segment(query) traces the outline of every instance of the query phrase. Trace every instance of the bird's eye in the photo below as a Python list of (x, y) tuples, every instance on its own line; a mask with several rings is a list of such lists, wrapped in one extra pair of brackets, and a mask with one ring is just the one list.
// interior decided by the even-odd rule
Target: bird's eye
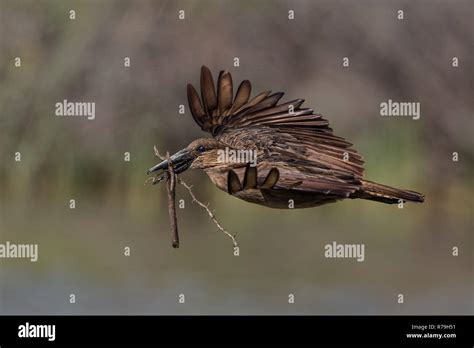
[(205, 147), (202, 145), (200, 145), (197, 149), (197, 151), (201, 153), (205, 152)]

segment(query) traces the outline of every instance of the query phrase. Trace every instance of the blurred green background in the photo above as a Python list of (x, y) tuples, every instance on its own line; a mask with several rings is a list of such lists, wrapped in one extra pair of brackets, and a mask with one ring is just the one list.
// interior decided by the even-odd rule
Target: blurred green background
[[(0, 0), (0, 243), (39, 243), (39, 262), (0, 258), (0, 314), (245, 314), (299, 313), (304, 314), (473, 314), (473, 147), (474, 73), (472, 20), (474, 11), (473, 1), (110, 1), (26, 1)], [(163, 186), (144, 186), (145, 172), (154, 163), (153, 146), (173, 152), (204, 135), (188, 113), (185, 88), (188, 81), (199, 87), (199, 71), (202, 64), (209, 66), (216, 76), (222, 68), (232, 72), (235, 85), (245, 78), (253, 82), (253, 94), (266, 89), (286, 92), (285, 98), (305, 98), (306, 104), (329, 119), (337, 134), (350, 140), (365, 157), (367, 179), (425, 193), (425, 204), (407, 204), (404, 209), (367, 201), (350, 200), (313, 209), (281, 211), (257, 206), (235, 199), (215, 188), (203, 172), (187, 172), (183, 176), (202, 201), (210, 203), (221, 223), (238, 238), (241, 256), (233, 256), (230, 242), (178, 186), (178, 199), (185, 199), (185, 209), (177, 210), (182, 248), (171, 249), (166, 194)], [(385, 100), (421, 102), (421, 119), (380, 117), (379, 104)], [(331, 242), (365, 244), (365, 262), (324, 258), (324, 245)], [(55, 116), (55, 104), (64, 100), (96, 102), (96, 120)], [(350, 68), (342, 67), (342, 57), (350, 58)], [(178, 114), (179, 104), (186, 104), (186, 115)], [(397, 20), (397, 10), (403, 9), (405, 20)], [(452, 57), (459, 57), (459, 67), (452, 68)], [(69, 199), (76, 199), (76, 210), (69, 209)], [(397, 304), (397, 294), (404, 294), (405, 303)], [(295, 10), (295, 20), (288, 20), (288, 10)], [(21, 67), (14, 67), (14, 57), (21, 57)], [(131, 57), (131, 67), (124, 67), (124, 57)], [(186, 304), (177, 303), (181, 293), (186, 295)], [(295, 294), (295, 304), (288, 304), (289, 293)], [(452, 152), (459, 152), (459, 162), (452, 161)], [(69, 294), (76, 294), (76, 304), (69, 303)], [(185, 20), (178, 20), (179, 10), (185, 10)], [(15, 152), (21, 152), (22, 162), (15, 162)], [(76, 11), (76, 20), (69, 19), (69, 10)], [(131, 162), (124, 161), (124, 152), (131, 153)], [(124, 256), (124, 247), (131, 247), (131, 256)], [(240, 59), (240, 67), (233, 66), (235, 56)], [(460, 256), (451, 256), (456, 245)]]

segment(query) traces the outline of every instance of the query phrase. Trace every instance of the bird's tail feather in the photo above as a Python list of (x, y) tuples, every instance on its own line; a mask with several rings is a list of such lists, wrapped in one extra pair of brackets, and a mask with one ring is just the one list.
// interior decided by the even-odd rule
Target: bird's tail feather
[(400, 202), (400, 200), (404, 201), (417, 202), (424, 202), (424, 195), (414, 191), (399, 189), (388, 186), (365, 180), (362, 180), (362, 189), (356, 192), (351, 196), (354, 198), (358, 198), (377, 201), (389, 204), (396, 204)]

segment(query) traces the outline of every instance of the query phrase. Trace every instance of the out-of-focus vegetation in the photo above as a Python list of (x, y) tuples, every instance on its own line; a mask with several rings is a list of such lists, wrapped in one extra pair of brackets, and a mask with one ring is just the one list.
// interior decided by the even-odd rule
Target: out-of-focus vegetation
[[(288, 313), (473, 313), (472, 223), (473, 199), (473, 87), (474, 83), (472, 19), (474, 12), (471, 1), (293, 1), (24, 1), (0, 0), (0, 240), (40, 244), (40, 261), (32, 264), (17, 260), (0, 260), (0, 313)], [(365, 201), (349, 201), (301, 211), (271, 210), (237, 200), (214, 188), (203, 173), (184, 173), (200, 198), (211, 203), (225, 228), (237, 234), (242, 256), (232, 257), (230, 240), (218, 233), (203, 211), (192, 203), (184, 190), (179, 193), (187, 207), (179, 212), (182, 246), (177, 252), (170, 247), (164, 188), (143, 185), (146, 169), (155, 163), (153, 146), (174, 152), (203, 134), (188, 113), (179, 115), (178, 106), (186, 103), (186, 82), (199, 86), (200, 65), (209, 65), (216, 78), (219, 69), (231, 70), (235, 84), (250, 78), (254, 93), (267, 89), (286, 91), (286, 98), (306, 98), (306, 104), (329, 119), (337, 134), (350, 140), (365, 157), (368, 179), (426, 193), (426, 203), (398, 208)], [(366, 261), (360, 264), (351, 260), (325, 260), (323, 246), (333, 241), (366, 244)], [(385, 100), (421, 102), (421, 119), (380, 117), (379, 104)], [(55, 104), (64, 100), (96, 102), (96, 120), (55, 116)], [(74, 308), (65, 305), (68, 294), (76, 290), (81, 299)], [(187, 306), (176, 305), (177, 293), (189, 293)], [(406, 307), (396, 305), (395, 295), (406, 293)], [(287, 304), (287, 293), (295, 293), (297, 300), (293, 308)], [(396, 18), (396, 10), (403, 9), (406, 17), (402, 22)], [(125, 245), (133, 248), (131, 257), (122, 256)], [(342, 57), (350, 57), (350, 68), (342, 67)], [(75, 211), (68, 208), (71, 197), (78, 203)], [(452, 257), (452, 246), (460, 247), (460, 256)], [(452, 67), (452, 57), (459, 57), (459, 68)], [(178, 20), (179, 10), (185, 10), (186, 20)], [(288, 20), (288, 10), (295, 10), (295, 20)], [(131, 57), (131, 67), (124, 67), (124, 57)], [(124, 152), (131, 152), (131, 162), (124, 162)], [(21, 67), (14, 67), (15, 57), (21, 57)], [(452, 162), (453, 152), (459, 152), (459, 162)], [(69, 10), (75, 10), (76, 20), (69, 19)], [(15, 152), (21, 152), (21, 162), (15, 162)], [(240, 67), (233, 67), (234, 58), (239, 57)]]

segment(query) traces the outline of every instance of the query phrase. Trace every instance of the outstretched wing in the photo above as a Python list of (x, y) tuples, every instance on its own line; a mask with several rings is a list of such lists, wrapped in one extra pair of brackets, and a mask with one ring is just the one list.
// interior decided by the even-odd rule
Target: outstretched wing
[[(193, 118), (202, 129), (212, 134), (217, 140), (236, 148), (247, 148), (258, 142), (257, 147), (266, 149), (268, 153), (278, 153), (277, 161), (294, 164), (297, 158), (300, 166), (312, 168), (341, 171), (343, 175), (349, 175), (356, 178), (361, 178), (363, 174), (363, 159), (345, 138), (334, 135), (328, 121), (308, 108), (302, 108), (303, 99), (296, 99), (285, 103), (277, 104), (284, 94), (280, 92), (271, 94), (271, 91), (265, 91), (250, 99), (251, 85), (249, 81), (245, 80), (240, 84), (234, 98), (232, 78), (230, 72), (220, 71), (216, 90), (210, 70), (203, 66), (201, 70), (201, 99), (193, 86), (188, 83), (187, 90), (188, 100)], [(264, 159), (272, 161), (271, 156)]]
[(234, 99), (233, 94), (233, 86), (231, 74), (225, 71), (221, 71), (217, 82), (217, 94), (211, 73), (208, 68), (203, 66), (201, 70), (201, 99), (193, 86), (188, 83), (187, 90), (188, 100), (192, 115), (197, 124), (204, 130), (215, 136), (229, 128), (235, 128), (259, 126), (282, 127), (296, 127), (312, 129), (317, 129), (322, 133), (332, 133), (327, 120), (323, 119), (321, 115), (314, 114), (312, 109), (300, 107), (305, 100), (299, 99), (281, 104), (277, 103), (285, 93), (279, 92), (271, 94), (271, 91), (265, 91), (250, 99), (251, 85), (248, 80), (244, 80), (238, 88)]

